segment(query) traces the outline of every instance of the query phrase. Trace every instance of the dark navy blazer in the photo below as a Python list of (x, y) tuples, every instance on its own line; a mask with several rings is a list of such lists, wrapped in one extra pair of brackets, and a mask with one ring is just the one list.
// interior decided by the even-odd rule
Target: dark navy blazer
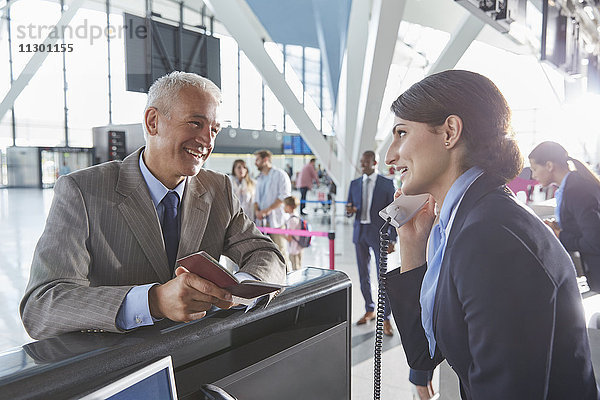
[(567, 178), (564, 187), (560, 211), (561, 231), (559, 238), (567, 250), (580, 252), (582, 262), (590, 289), (600, 293), (600, 186), (576, 172), (572, 172)]
[[(364, 224), (362, 228), (367, 230), (367, 235), (374, 237), (379, 237), (379, 230), (385, 221), (379, 216), (379, 212), (393, 201), (395, 190), (393, 181), (378, 174), (374, 189), (370, 213), (371, 224)], [(362, 204), (362, 192), (363, 176), (351, 181), (348, 197), (348, 203), (352, 203), (357, 209), (354, 222), (353, 231), (353, 244), (358, 241), (361, 227), (360, 220)], [(391, 240), (395, 242), (397, 235), (396, 230), (391, 225), (389, 231)]]
[(426, 265), (402, 274), (397, 269), (387, 274), (388, 293), (409, 365), (414, 369), (431, 370), (445, 358), (460, 378), (462, 399), (510, 400), (553, 399), (598, 399), (598, 392), (594, 376), (582, 304), (576, 281), (575, 269), (569, 256), (550, 229), (526, 207), (520, 204), (508, 189), (497, 180), (484, 174), (468, 189), (458, 209), (449, 237), (438, 283), (434, 309), (434, 329), (437, 345), (434, 360), (430, 358), (420, 316), (419, 293)]

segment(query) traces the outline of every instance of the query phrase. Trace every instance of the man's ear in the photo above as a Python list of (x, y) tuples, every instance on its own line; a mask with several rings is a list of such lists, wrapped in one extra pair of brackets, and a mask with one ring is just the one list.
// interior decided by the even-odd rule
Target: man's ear
[(555, 166), (553, 162), (551, 161), (547, 161), (544, 166), (548, 172), (553, 172)]
[(145, 112), (144, 117), (144, 121), (146, 129), (149, 135), (153, 136), (158, 133), (158, 110), (154, 107), (148, 107)]
[(458, 142), (462, 134), (463, 125), (463, 121), (459, 116), (455, 115), (451, 115), (447, 117), (445, 122), (443, 126), (444, 142), (444, 146), (449, 149), (454, 147)]

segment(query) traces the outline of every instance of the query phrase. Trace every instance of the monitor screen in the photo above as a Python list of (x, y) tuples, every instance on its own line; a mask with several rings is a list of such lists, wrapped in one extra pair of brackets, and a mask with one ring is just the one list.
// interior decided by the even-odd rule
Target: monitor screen
[(286, 154), (305, 155), (309, 155), (313, 154), (309, 146), (300, 135), (293, 135), (289, 136), (284, 136), (283, 141), (283, 153)]
[(119, 400), (150, 399), (165, 400), (176, 400), (177, 396), (172, 365), (170, 355), (160, 360), (138, 370), (83, 397), (82, 400), (98, 400), (102, 399)]
[(153, 82), (160, 77), (172, 71), (177, 70), (196, 73), (213, 81), (217, 86), (221, 87), (220, 50), (220, 39), (213, 36), (182, 28), (178, 26), (124, 13), (124, 21), (127, 32), (125, 39), (125, 62), (127, 91), (132, 91), (146, 93)]

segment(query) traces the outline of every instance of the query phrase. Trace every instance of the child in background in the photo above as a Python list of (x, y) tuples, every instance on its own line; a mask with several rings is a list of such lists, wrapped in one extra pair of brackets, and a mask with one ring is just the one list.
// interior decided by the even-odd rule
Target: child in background
[[(301, 224), (300, 217), (294, 213), (299, 206), (299, 201), (295, 196), (290, 196), (283, 199), (284, 211), (290, 215), (289, 219), (286, 223), (286, 229), (293, 230), (297, 230), (301, 229)], [(292, 265), (292, 269), (295, 270), (301, 269), (302, 248), (294, 238), (298, 238), (291, 235), (286, 235), (285, 238), (288, 242), (288, 254)]]

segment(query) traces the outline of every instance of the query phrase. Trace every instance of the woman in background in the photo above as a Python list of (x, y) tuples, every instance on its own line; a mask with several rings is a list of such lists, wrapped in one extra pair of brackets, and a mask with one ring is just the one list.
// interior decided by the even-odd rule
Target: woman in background
[[(600, 182), (595, 174), (582, 162), (569, 156), (567, 152), (559, 143), (547, 141), (539, 144), (529, 155), (532, 172), (532, 177), (545, 187), (553, 183), (560, 185), (555, 194), (556, 201), (555, 220), (545, 221), (553, 230), (565, 248), (569, 251), (579, 251), (582, 263), (589, 287), (592, 291), (600, 292)], [(568, 164), (568, 160), (574, 164), (575, 170), (571, 171)]]
[(407, 223), (398, 229), (401, 259), (401, 267), (387, 274), (388, 295), (409, 365), (417, 370), (431, 370), (445, 358), (458, 376), (463, 399), (507, 400), (556, 399), (598, 399), (582, 304), (571, 259), (552, 232), (505, 187), (505, 183), (515, 177), (522, 168), (522, 157), (511, 133), (509, 107), (497, 87), (484, 76), (468, 71), (450, 70), (429, 76), (409, 88), (391, 105), (395, 116), (392, 141), (385, 160), (401, 172), (402, 192), (408, 195), (430, 193), (429, 202)]
[(243, 210), (250, 219), (250, 220), (254, 221), (254, 209), (255, 181), (250, 178), (246, 164), (242, 159), (238, 159), (233, 162), (231, 177), (230, 177), (232, 184), (233, 193), (237, 196), (240, 201), (241, 206)]

